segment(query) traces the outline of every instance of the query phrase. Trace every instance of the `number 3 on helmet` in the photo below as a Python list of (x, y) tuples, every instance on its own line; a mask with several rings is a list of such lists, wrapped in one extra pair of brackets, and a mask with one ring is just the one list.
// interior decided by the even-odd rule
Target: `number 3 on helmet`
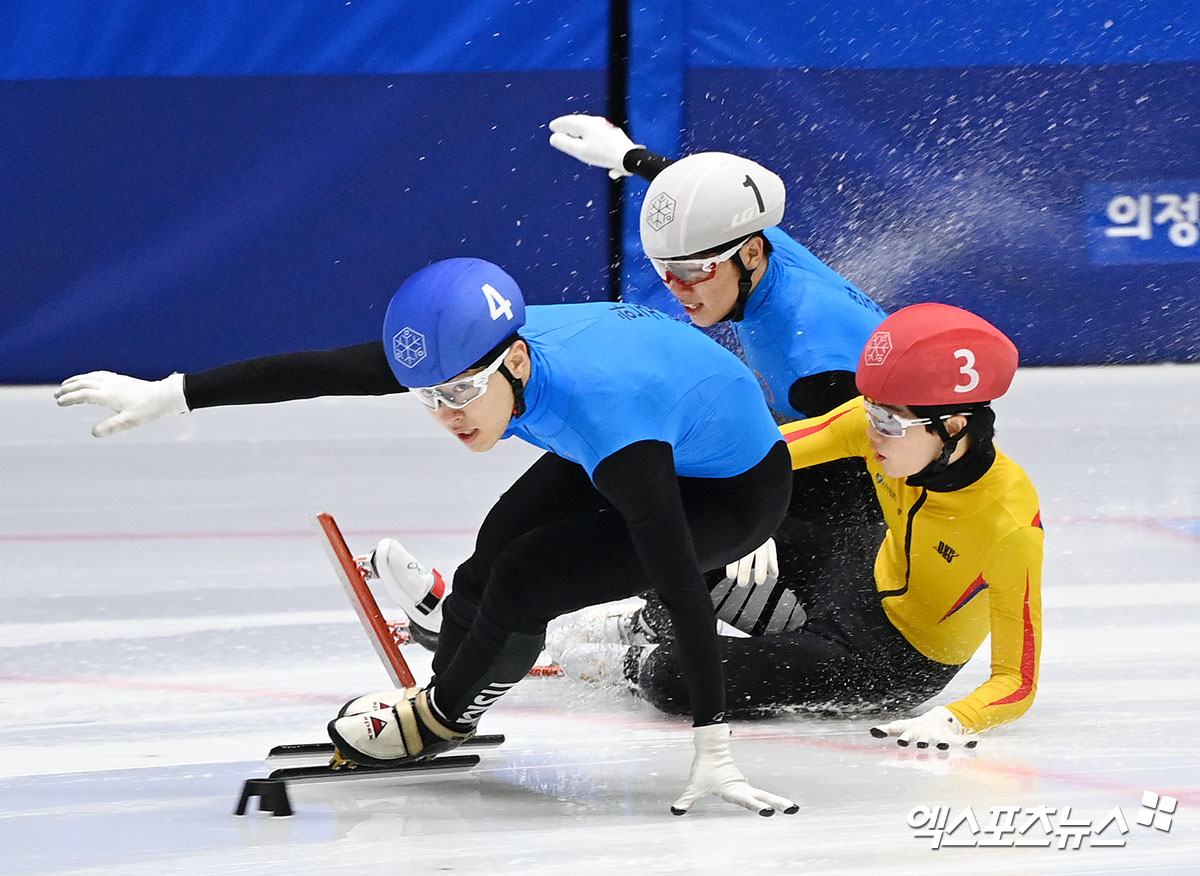
[(860, 357), (855, 379), (859, 392), (877, 402), (905, 406), (934, 406), (986, 402), (1003, 395), (1009, 388), (1018, 365), (1018, 352), (1011, 340), (989, 322), (963, 309), (940, 303), (923, 303), (904, 308), (887, 317), (868, 341)]

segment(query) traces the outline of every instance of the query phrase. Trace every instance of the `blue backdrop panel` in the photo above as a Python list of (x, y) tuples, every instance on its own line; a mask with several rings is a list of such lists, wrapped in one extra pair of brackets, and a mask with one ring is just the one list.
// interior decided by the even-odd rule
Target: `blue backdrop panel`
[[(689, 5), (685, 0), (661, 0), (651, 4), (629, 3), (630, 43), (627, 86), (629, 130), (635, 141), (662, 155), (676, 157), (680, 155), (685, 126), (684, 85), (690, 47), (687, 37), (690, 28)], [(635, 175), (622, 182), (625, 204), (621, 245), (622, 255), (622, 296), (629, 301), (650, 304), (680, 319), (686, 318), (681, 306), (667, 292), (642, 252), (640, 244), (640, 208), (649, 184)]]
[(1172, 0), (1085, 0), (1073, 3), (1051, 0), (878, 0), (866, 3), (801, 0), (762, 0), (756, 3), (730, 3), (725, 0), (689, 0), (688, 54), (690, 67), (847, 68), (881, 69), (979, 66), (1084, 65), (1200, 60), (1200, 5)]
[(151, 377), (273, 351), (331, 346), (375, 337), (389, 296), (404, 276), (435, 259), (467, 255), (491, 259), (510, 269), (534, 302), (606, 297), (605, 175), (548, 162), (545, 122), (576, 100), (591, 100), (605, 88), (602, 70), (544, 73), (67, 80), (0, 83), (1, 225), (0, 382), (53, 382), (77, 371), (102, 367)]
[[(475, 254), (509, 266), (535, 302), (606, 296), (607, 184), (603, 174), (548, 149), (544, 124), (563, 111), (602, 112), (607, 105), (608, 5), (576, 0), (482, 0), (457, 6), (312, 0), (208, 0), (167, 4), (141, 0), (16, 0), (0, 21), (0, 278), (0, 382), (52, 381), (84, 368), (109, 367), (149, 376), (277, 350), (347, 343), (375, 335), (386, 298), (404, 275), (436, 258)], [(754, 157), (781, 173), (791, 190), (785, 228), (892, 308), (923, 299), (951, 300), (981, 312), (1015, 335), (1029, 363), (1200, 360), (1200, 119), (1200, 5), (1172, 0), (1070, 4), (1054, 0), (882, 0), (872, 3), (670, 1), (630, 6), (629, 111), (634, 139), (668, 155), (718, 148)], [(635, 224), (644, 184), (632, 181), (624, 233), (626, 297), (678, 311), (640, 253)]]
[[(1158, 0), (1119, 4), (1008, 0), (979, 4), (962, 0), (883, 0), (869, 4), (810, 3), (797, 0), (744, 4), (691, 0), (682, 27), (641, 34), (654, 58), (669, 52), (681, 59), (682, 144), (660, 123), (634, 138), (671, 155), (713, 149), (742, 153), (778, 171), (789, 185), (789, 204), (783, 227), (891, 308), (927, 299), (953, 301), (992, 318), (1016, 338), (1026, 363), (1058, 364), (1200, 359), (1200, 182), (1200, 4)], [(673, 300), (642, 265), (635, 237), (626, 238), (628, 297), (667, 308)], [(659, 104), (670, 100), (668, 78), (634, 67), (631, 96), (647, 91)], [(634, 214), (645, 187), (633, 187)]]
[(422, 0), (191, 0), (184, 2), (143, 0), (18, 0), (6, 3), (0, 27), (0, 79), (99, 78), (122, 76), (160, 76), (517, 71), (603, 69), (607, 63), (607, 4), (580, 0), (476, 0), (465, 3), (433, 3)]
[(1093, 260), (1089, 247), (1101, 206), (1086, 200), (1087, 185), (1100, 181), (1133, 183), (1132, 193), (1147, 191), (1139, 181), (1181, 180), (1178, 197), (1186, 197), (1200, 167), (1200, 119), (1195, 112), (1198, 63), (1130, 66), (807, 71), (704, 69), (690, 71), (687, 91), (689, 151), (720, 147), (759, 158), (782, 174), (790, 191), (784, 227), (891, 309), (922, 300), (941, 300), (976, 310), (1014, 336), (1027, 365), (1200, 359), (1200, 248), (1161, 245), (1137, 265)]

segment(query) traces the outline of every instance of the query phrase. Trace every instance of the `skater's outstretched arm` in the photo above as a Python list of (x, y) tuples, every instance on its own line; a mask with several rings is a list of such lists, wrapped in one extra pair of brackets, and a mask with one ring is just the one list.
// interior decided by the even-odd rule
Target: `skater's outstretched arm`
[(583, 114), (571, 114), (555, 118), (548, 124), (551, 131), (550, 145), (586, 164), (608, 169), (610, 178), (615, 180), (634, 174), (650, 181), (675, 160), (657, 154), (640, 145), (634, 144), (626, 133), (602, 117)]
[(255, 358), (185, 375), (184, 388), (190, 409), (232, 405), (269, 403), (325, 396), (382, 395), (407, 391), (397, 380), (388, 363), (382, 341), (373, 341), (355, 345), (327, 350), (286, 353)]
[(407, 391), (398, 383), (388, 364), (382, 342), (371, 342), (329, 350), (280, 354), (249, 359), (186, 375), (178, 372), (158, 381), (149, 381), (102, 370), (69, 377), (54, 394), (58, 405), (93, 404), (109, 408), (116, 414), (98, 423), (91, 432), (97, 438), (149, 423), (168, 414), (181, 414), (204, 407), (269, 403), (331, 395), (380, 395)]

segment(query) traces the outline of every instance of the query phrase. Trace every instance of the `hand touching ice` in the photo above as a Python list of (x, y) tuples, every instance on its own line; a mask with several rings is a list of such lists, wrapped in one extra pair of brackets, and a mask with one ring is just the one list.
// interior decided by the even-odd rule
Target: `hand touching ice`
[(945, 751), (952, 747), (974, 748), (978, 741), (965, 733), (959, 720), (945, 707), (939, 706), (915, 718), (896, 721), (870, 728), (871, 735), (877, 738), (897, 737), (897, 744), (902, 747), (912, 744), (921, 749), (933, 746), (940, 750)]
[(763, 816), (772, 816), (777, 809), (791, 815), (799, 811), (798, 805), (792, 801), (751, 786), (734, 764), (729, 746), (730, 728), (728, 724), (722, 723), (693, 728), (695, 752), (687, 787), (671, 807), (672, 814), (684, 815), (698, 798), (710, 794), (728, 802), (756, 812)]

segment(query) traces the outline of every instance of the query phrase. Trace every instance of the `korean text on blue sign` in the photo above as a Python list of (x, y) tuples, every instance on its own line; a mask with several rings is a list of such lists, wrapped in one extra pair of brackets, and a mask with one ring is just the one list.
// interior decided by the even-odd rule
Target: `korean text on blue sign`
[(1085, 199), (1089, 257), (1092, 264), (1117, 264), (1200, 260), (1200, 180), (1176, 180), (1155, 182), (1097, 183), (1087, 185)]

